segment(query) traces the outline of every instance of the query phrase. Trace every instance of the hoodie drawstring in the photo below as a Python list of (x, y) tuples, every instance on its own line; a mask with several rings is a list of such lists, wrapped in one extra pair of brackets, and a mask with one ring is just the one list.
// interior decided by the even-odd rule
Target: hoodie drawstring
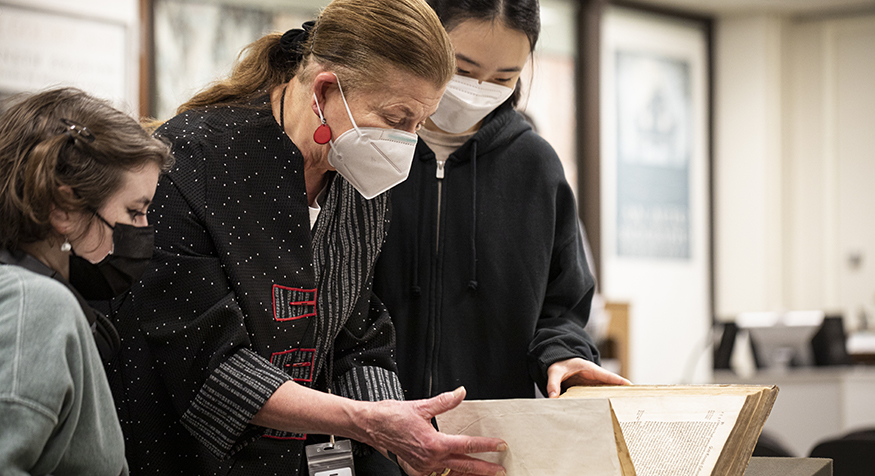
[[(419, 270), (421, 243), (422, 237), (427, 236), (425, 221), (422, 217), (426, 215), (424, 209), (427, 205), (422, 199), (422, 190), (429, 186), (427, 179), (430, 174), (422, 173), (419, 179), (419, 186), (414, 187), (414, 199), (418, 206), (417, 221), (414, 245), (412, 277), (409, 292), (413, 298), (419, 298), (422, 294), (419, 277)], [(470, 292), (476, 292), (479, 285), (477, 278), (477, 249), (476, 245), (477, 225), (477, 141), (472, 141), (470, 149), (471, 157), (471, 185), (472, 197), (471, 201), (472, 225), (470, 236), (470, 247), (472, 255), (470, 266), (470, 273), (467, 288)]]
[(418, 186), (414, 187), (414, 198), (418, 208), (415, 235), (413, 259), (412, 278), (412, 284), (410, 288), (410, 292), (413, 298), (419, 298), (422, 294), (422, 290), (419, 281), (419, 275), (420, 271), (419, 266), (420, 241), (425, 234), (423, 229), (424, 223), (423, 217), (425, 205), (421, 201), (422, 194), (421, 189), (426, 186), (426, 178), (429, 174), (420, 174), (419, 182)]
[(471, 145), (472, 187), (472, 228), (470, 236), (470, 243), (472, 255), (470, 280), (468, 284), (469, 291), (474, 292), (478, 289), (477, 272), (477, 250), (476, 245), (477, 221), (477, 141), (473, 141)]

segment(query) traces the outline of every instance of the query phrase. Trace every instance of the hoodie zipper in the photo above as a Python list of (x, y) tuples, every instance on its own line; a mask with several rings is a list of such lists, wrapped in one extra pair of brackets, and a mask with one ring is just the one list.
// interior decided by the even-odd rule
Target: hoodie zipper
[(442, 192), (442, 180), (444, 179), (445, 161), (438, 160), (436, 169), (437, 187), (437, 213), (436, 236), (436, 247), (435, 251), (437, 252), (439, 247), (440, 225), (441, 204)]
[[(446, 160), (436, 160), (436, 166), (437, 192), (437, 213), (435, 244), (436, 242), (435, 253), (437, 254), (439, 250), (440, 222), (442, 195), (442, 181), (444, 178)], [(433, 364), (428, 372), (428, 395), (431, 396), (433, 391)], [(429, 350), (432, 355), (434, 355), (436, 334), (436, 327), (430, 337), (430, 346)], [(435, 327), (438, 325), (435, 322)]]

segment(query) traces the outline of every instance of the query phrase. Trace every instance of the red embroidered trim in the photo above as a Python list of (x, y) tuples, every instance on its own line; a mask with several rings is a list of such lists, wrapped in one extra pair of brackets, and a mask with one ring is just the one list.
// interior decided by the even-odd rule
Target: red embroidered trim
[(312, 382), (313, 374), (313, 367), (315, 359), (315, 349), (297, 349), (297, 348), (271, 354), (270, 362), (275, 365), (281, 368), (292, 377), (295, 382)]
[[(308, 317), (316, 316), (317, 289), (306, 289), (282, 286), (274, 284), (272, 288), (272, 292), (273, 316), (276, 321), (284, 321), (295, 320)], [(288, 306), (293, 310), (288, 311), (289, 316), (279, 317), (284, 314), (281, 309), (278, 315), (277, 301), (284, 302), (288, 302)], [(299, 310), (295, 310), (294, 307), (301, 307), (306, 308)], [(307, 307), (311, 307), (311, 312), (306, 312)], [(307, 299), (311, 294), (313, 299)]]

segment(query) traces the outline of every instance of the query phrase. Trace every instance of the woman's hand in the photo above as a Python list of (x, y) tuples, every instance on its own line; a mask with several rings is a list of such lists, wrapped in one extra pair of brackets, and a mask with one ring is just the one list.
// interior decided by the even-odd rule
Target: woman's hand
[(334, 435), (351, 438), (374, 447), (386, 456), (391, 452), (398, 456), (400, 464), (410, 476), (424, 476), (433, 473), (442, 474), (450, 468), (454, 476), (473, 475), (503, 476), (505, 472), (502, 466), (468, 456), (474, 453), (505, 451), (508, 446), (501, 439), (442, 434), (435, 430), (431, 423), (433, 417), (458, 406), (464, 399), (466, 393), (463, 387), (426, 400), (406, 401), (385, 400), (378, 402), (357, 401), (307, 388), (290, 380), (280, 386), (251, 420), (252, 424), (289, 432)]
[(436, 431), (430, 422), (433, 417), (458, 406), (465, 398), (465, 388), (461, 387), (452, 392), (447, 392), (427, 400), (403, 401), (387, 400), (368, 405), (364, 411), (363, 428), (368, 437), (364, 442), (376, 448), (385, 454), (388, 450), (398, 456), (400, 466), (411, 476), (427, 476), (434, 472), (440, 474), (450, 469), (453, 475), (491, 475), (504, 476), (504, 467), (468, 456), (474, 453), (505, 451), (508, 445), (500, 439), (446, 434)]
[(630, 381), (601, 367), (590, 361), (579, 358), (573, 358), (553, 363), (548, 369), (548, 378), (547, 389), (549, 398), (556, 398), (560, 395), (562, 388), (573, 386), (614, 385), (631, 385)]

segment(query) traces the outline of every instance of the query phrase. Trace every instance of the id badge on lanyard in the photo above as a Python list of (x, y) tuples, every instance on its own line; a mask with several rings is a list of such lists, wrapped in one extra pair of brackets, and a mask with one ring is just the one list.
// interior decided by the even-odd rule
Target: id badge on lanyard
[(350, 440), (341, 440), (335, 442), (333, 436), (330, 442), (310, 445), (305, 448), (306, 453), (309, 476), (355, 476), (354, 465), (351, 442)]

